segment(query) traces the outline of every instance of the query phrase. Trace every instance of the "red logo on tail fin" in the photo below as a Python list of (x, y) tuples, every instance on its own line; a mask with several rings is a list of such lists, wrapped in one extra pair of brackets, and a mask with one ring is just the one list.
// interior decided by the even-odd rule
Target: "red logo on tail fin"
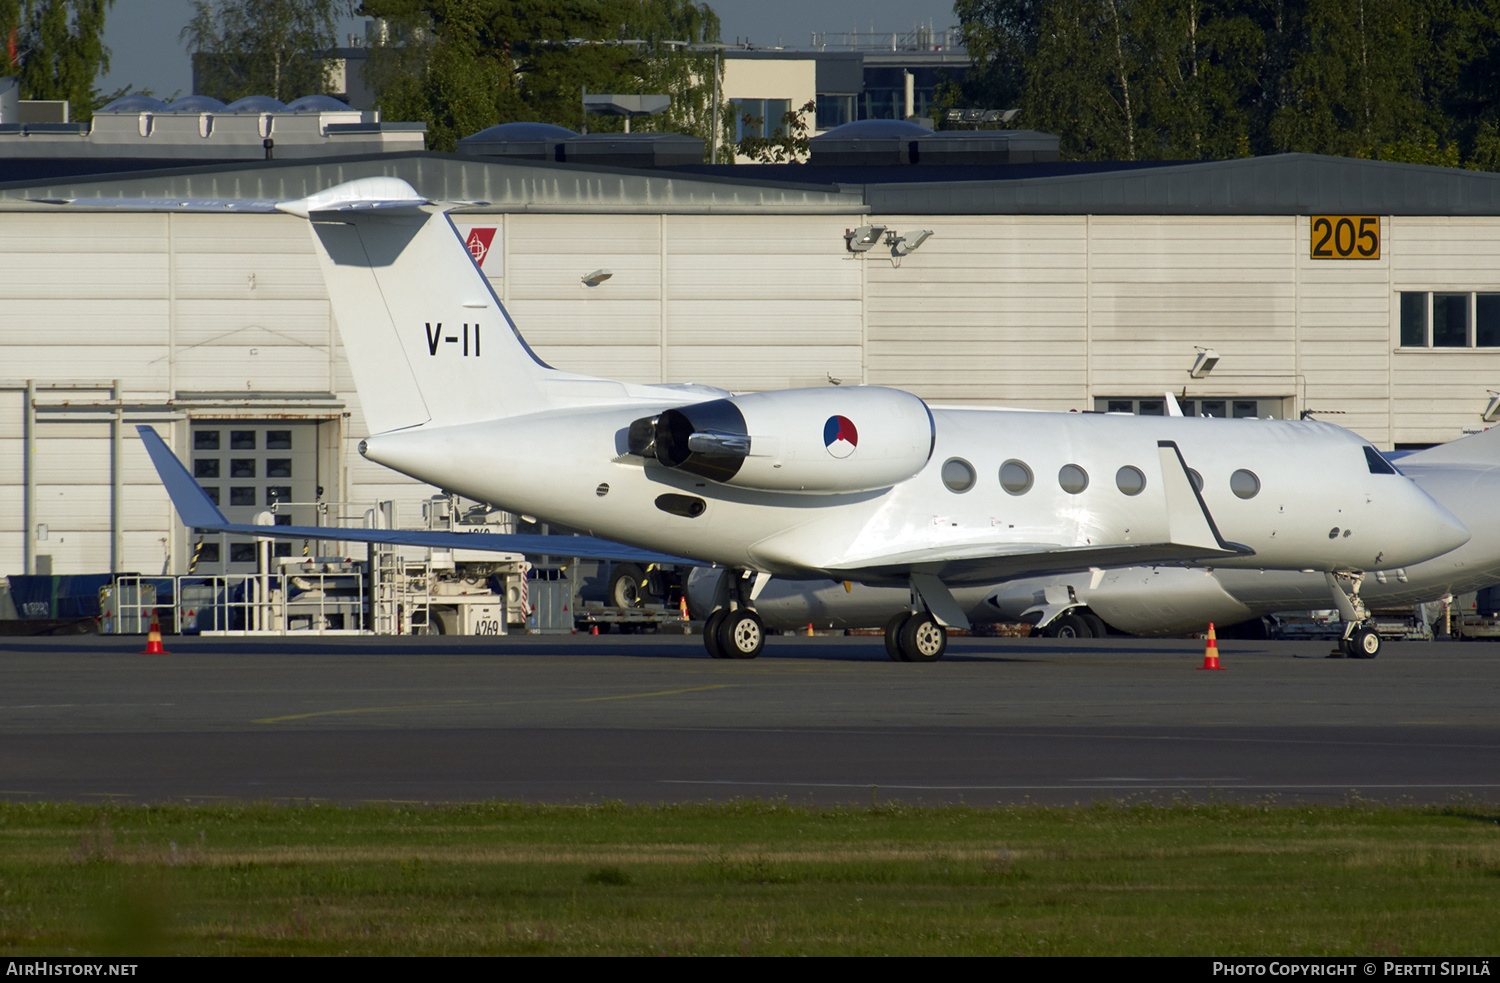
[(465, 244), (473, 256), (476, 263), (482, 268), (489, 251), (497, 230), (493, 227), (487, 228), (476, 227), (471, 230)]

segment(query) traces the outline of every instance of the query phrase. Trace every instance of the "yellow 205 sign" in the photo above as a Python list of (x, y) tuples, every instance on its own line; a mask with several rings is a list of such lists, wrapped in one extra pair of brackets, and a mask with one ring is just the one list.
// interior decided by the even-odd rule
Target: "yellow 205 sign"
[(1320, 215), (1311, 217), (1310, 257), (1317, 259), (1371, 260), (1380, 258), (1380, 222), (1378, 216), (1340, 216)]

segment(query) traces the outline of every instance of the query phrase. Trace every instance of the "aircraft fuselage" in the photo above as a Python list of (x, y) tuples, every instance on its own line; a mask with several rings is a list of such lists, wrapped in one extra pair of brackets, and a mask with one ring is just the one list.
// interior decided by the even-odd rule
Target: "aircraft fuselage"
[[(895, 555), (913, 563), (1003, 547), (1084, 548), (1109, 544), (1168, 542), (1173, 537), (1158, 443), (1175, 442), (1188, 466), (1202, 475), (1201, 498), (1224, 540), (1250, 548), (1254, 554), (1214, 559), (1215, 567), (1377, 570), (1406, 566), (1455, 548), (1469, 537), (1463, 526), (1402, 474), (1372, 472), (1360, 437), (1316, 421), (1223, 420), (934, 407), (931, 457), (915, 475), (888, 487), (865, 491), (805, 493), (737, 488), (674, 470), (625, 451), (624, 435), (632, 422), (666, 407), (636, 404), (545, 413), (449, 427), (421, 427), (371, 437), (363, 448), (369, 459), (465, 496), (598, 535), (721, 564), (792, 577), (812, 576), (869, 571)], [(1030, 475), (1030, 487), (1015, 494), (1002, 487), (1001, 468), (1019, 462)], [(878, 429), (880, 420), (859, 420), (861, 428)], [(958, 583), (974, 580), (950, 573), (943, 578)]]

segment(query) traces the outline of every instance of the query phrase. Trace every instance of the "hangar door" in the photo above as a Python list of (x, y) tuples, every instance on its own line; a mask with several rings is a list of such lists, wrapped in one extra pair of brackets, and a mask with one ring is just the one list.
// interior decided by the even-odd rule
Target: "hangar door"
[[(319, 498), (317, 422), (299, 421), (194, 420), (190, 426), (191, 468), (194, 476), (231, 523), (254, 523), (258, 512), (272, 511), (277, 525), (319, 525), (316, 504)], [(192, 572), (206, 575), (254, 573), (256, 569), (256, 544), (253, 538), (212, 534), (192, 538), (197, 560)], [(272, 556), (302, 556), (302, 545), (291, 541), (272, 541)]]

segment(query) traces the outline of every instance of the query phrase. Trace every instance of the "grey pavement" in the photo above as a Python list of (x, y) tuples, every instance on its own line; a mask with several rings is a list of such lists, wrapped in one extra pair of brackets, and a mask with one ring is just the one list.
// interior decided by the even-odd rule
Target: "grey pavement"
[(352, 637), (253, 639), (167, 638), (168, 656), (141, 656), (142, 638), (0, 638), (0, 794), (8, 798), (153, 801), (211, 798), (438, 801), (507, 798), (552, 801), (642, 801), (785, 797), (793, 801), (1052, 802), (1175, 796), (1337, 801), (1353, 796), (1390, 801), (1500, 800), (1500, 644), (1391, 643), (1375, 661), (1329, 660), (1327, 642), (1221, 642), (1222, 672), (1203, 672), (1201, 641), (954, 639), (944, 661), (931, 665), (891, 663), (878, 638), (775, 638), (758, 661), (710, 661), (695, 637), (589, 636), (403, 639)]

